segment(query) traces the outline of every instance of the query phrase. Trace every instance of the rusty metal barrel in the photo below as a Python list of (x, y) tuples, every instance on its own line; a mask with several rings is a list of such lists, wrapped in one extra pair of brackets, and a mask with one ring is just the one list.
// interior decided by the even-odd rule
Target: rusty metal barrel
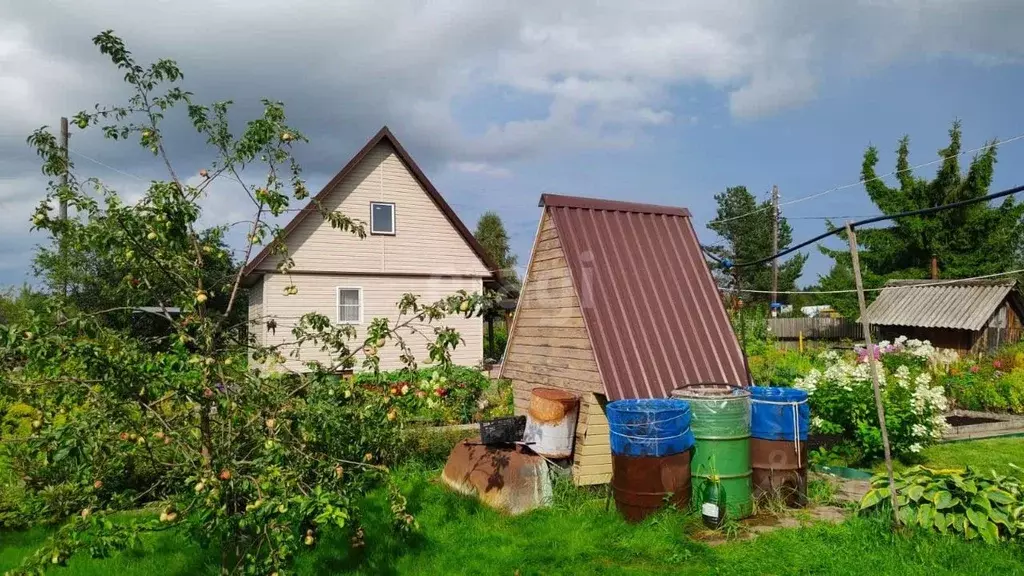
[(690, 450), (694, 441), (690, 427), (690, 407), (685, 401), (671, 399), (646, 399), (642, 400), (621, 400), (610, 403), (606, 406), (612, 456), (612, 488), (617, 509), (629, 522), (639, 522), (668, 503), (679, 508), (688, 508), (691, 492)]
[(808, 396), (805, 391), (791, 388), (765, 387), (750, 387), (751, 395), (751, 455), (753, 474), (754, 497), (760, 500), (778, 498), (791, 507), (801, 507), (807, 504), (807, 438), (809, 426), (809, 416)]
[(523, 439), (536, 454), (555, 459), (567, 458), (571, 456), (575, 439), (575, 432), (579, 408), (579, 396), (565, 390), (550, 388), (534, 388), (531, 393), (531, 397)]

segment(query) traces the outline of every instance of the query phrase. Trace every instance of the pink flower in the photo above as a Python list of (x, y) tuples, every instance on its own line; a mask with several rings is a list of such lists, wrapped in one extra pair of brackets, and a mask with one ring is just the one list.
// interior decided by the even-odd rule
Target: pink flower
[(1001, 369), (1002, 368), (1002, 364), (1001, 361), (997, 360), (996, 360), (994, 361), (993, 362), (993, 367), (997, 369)]
[(976, 373), (979, 371), (979, 367), (976, 365), (974, 365), (970, 367), (970, 372), (972, 373)]

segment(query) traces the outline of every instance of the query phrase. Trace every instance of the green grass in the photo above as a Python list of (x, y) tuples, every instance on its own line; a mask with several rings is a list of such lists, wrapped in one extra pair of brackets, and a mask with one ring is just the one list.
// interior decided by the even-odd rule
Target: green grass
[[(696, 518), (679, 512), (664, 512), (638, 525), (627, 525), (613, 509), (606, 513), (603, 498), (560, 486), (555, 507), (509, 518), (444, 488), (436, 481), (437, 472), (406, 468), (400, 472), (403, 491), (409, 496), (410, 508), (421, 524), (420, 532), (400, 539), (387, 529), (387, 505), (382, 495), (374, 495), (365, 506), (366, 548), (351, 554), (346, 534), (324, 535), (315, 552), (300, 558), (299, 574), (523, 574), (753, 574), (889, 574), (934, 576), (948, 574), (1024, 574), (1024, 549), (1017, 545), (988, 546), (933, 534), (892, 535), (882, 521), (871, 517), (851, 519), (840, 525), (822, 525), (773, 532), (750, 542), (731, 542), (713, 549), (688, 537), (696, 530)], [(53, 572), (70, 576), (216, 574), (216, 552), (201, 550), (174, 533), (146, 536), (144, 547), (104, 560), (73, 558), (68, 568)], [(0, 573), (17, 565), (47, 534), (42, 529), (16, 534), (0, 533)]]
[[(1011, 473), (1010, 462), (1024, 469), (1024, 437), (1008, 437), (978, 440), (941, 443), (926, 447), (920, 454), (922, 460), (921, 464), (930, 468), (943, 469), (962, 468), (969, 465), (981, 472), (987, 472), (994, 470), (1002, 474)], [(872, 469), (876, 472), (884, 470), (884, 464), (878, 464)], [(905, 469), (909, 465), (902, 463), (896, 463), (896, 469)]]

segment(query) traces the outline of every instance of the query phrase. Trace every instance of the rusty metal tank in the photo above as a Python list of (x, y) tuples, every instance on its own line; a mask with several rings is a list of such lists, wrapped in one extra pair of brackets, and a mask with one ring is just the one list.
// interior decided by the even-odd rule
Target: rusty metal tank
[(791, 507), (803, 507), (807, 501), (807, 441), (810, 417), (807, 392), (799, 389), (755, 386), (750, 388), (751, 393), (752, 427), (751, 454), (753, 473), (754, 495), (756, 499), (779, 498)]
[(750, 441), (751, 462), (753, 473), (752, 479), (755, 499), (762, 500), (768, 498), (778, 498), (791, 507), (804, 507), (807, 502), (807, 442), (795, 443), (790, 440), (768, 440), (753, 438)]
[(531, 392), (530, 404), (527, 415), (527, 421), (523, 439), (535, 453), (554, 459), (569, 458), (572, 454), (575, 437), (575, 431), (579, 409), (579, 396), (565, 390), (550, 388), (534, 388)]
[(680, 453), (661, 457), (644, 456), (638, 457), (612, 454), (612, 488), (616, 507), (628, 522), (639, 522), (668, 504), (684, 510), (689, 506), (691, 499), (691, 473), (690, 464), (691, 452), (688, 450)]
[(672, 399), (649, 399), (645, 400), (620, 400), (607, 405), (606, 410), (609, 426), (612, 457), (612, 489), (617, 508), (627, 521), (639, 522), (668, 503), (682, 509), (689, 506), (691, 495), (691, 475), (690, 464), (693, 436), (690, 430), (690, 408), (686, 402)]

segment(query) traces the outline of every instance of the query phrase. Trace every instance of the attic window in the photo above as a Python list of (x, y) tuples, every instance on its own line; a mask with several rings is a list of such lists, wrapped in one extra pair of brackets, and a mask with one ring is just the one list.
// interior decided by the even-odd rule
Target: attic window
[(370, 230), (372, 234), (391, 235), (395, 235), (395, 203), (370, 202), (371, 216), (371, 225)]

